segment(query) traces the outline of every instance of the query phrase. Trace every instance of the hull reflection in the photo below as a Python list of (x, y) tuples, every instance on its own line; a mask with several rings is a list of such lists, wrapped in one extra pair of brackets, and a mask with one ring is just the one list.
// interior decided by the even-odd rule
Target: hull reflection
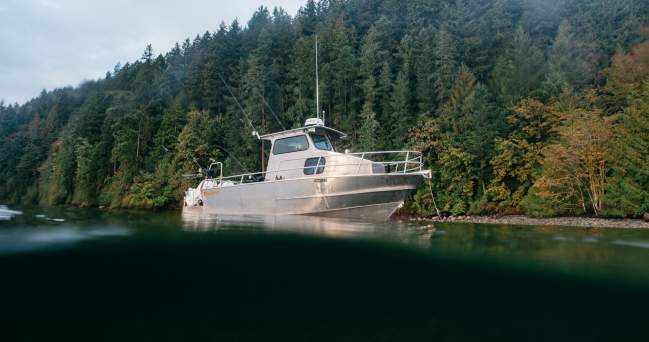
[[(386, 240), (396, 240), (424, 247), (430, 246), (431, 238), (436, 231), (434, 225), (419, 225), (412, 223), (398, 221), (382, 222), (372, 222), (334, 217), (279, 215), (220, 215), (208, 213), (199, 208), (192, 210), (183, 210), (182, 215), (183, 229), (187, 231), (262, 231), (284, 233), (295, 233), (337, 238), (366, 238)], [(419, 234), (413, 234), (414, 230)]]

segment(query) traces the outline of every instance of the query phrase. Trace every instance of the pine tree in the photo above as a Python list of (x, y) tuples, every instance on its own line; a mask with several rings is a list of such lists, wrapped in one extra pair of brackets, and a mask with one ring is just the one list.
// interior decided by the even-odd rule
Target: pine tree
[[(362, 99), (357, 79), (359, 74), (359, 58), (355, 53), (353, 45), (353, 30), (345, 25), (343, 19), (337, 18), (331, 32), (330, 42), (326, 45), (322, 45), (320, 50), (323, 55), (321, 61), (327, 61), (321, 64), (321, 97), (322, 109), (328, 113), (327, 117), (332, 118), (332, 124), (343, 130), (352, 130), (357, 122), (355, 116), (358, 112)], [(328, 56), (323, 53), (330, 52)]]
[(207, 141), (208, 139), (206, 127), (208, 127), (209, 121), (209, 117), (206, 112), (194, 111), (190, 111), (187, 115), (187, 123), (178, 137), (178, 142), (176, 146), (174, 162), (179, 173), (195, 172), (199, 166), (204, 166), (210, 156)]
[(567, 21), (563, 21), (559, 27), (558, 31), (548, 56), (548, 70), (544, 86), (546, 94), (553, 96), (560, 94), (566, 88), (577, 89), (581, 88), (593, 80), (595, 73), (595, 68), (597, 57), (597, 52), (590, 42), (586, 41), (584, 37), (580, 37), (575, 34), (571, 24)]
[(516, 30), (511, 42), (511, 46), (507, 49), (503, 55), (498, 58), (491, 77), (490, 88), (494, 91), (501, 103), (510, 108), (529, 95), (540, 86), (544, 72), (544, 65), (545, 59), (542, 51), (538, 48), (530, 35), (520, 26)]
[(425, 114), (432, 115), (438, 103), (439, 94), (436, 85), (437, 79), (435, 75), (437, 66), (435, 62), (437, 60), (435, 48), (435, 37), (437, 34), (433, 27), (430, 26), (418, 31), (413, 37), (411, 42), (405, 38), (402, 42), (401, 53), (405, 55), (411, 66), (414, 80), (415, 100), (416, 108), (419, 114)]
[(381, 69), (379, 76), (379, 82), (377, 91), (379, 95), (379, 109), (377, 110), (380, 114), (378, 119), (383, 122), (388, 122), (392, 111), (391, 104), (391, 98), (393, 90), (393, 86), (392, 73), (389, 63), (384, 62)]
[(404, 146), (408, 138), (408, 131), (414, 124), (412, 121), (413, 117), (410, 112), (409, 100), (410, 98), (410, 92), (408, 79), (405, 72), (402, 70), (397, 75), (392, 95), (391, 110), (392, 110), (390, 122), (392, 123), (391, 127), (390, 138), (392, 145), (396, 148), (400, 148)]
[[(337, 148), (401, 148), (406, 142), (403, 136), (412, 135), (413, 148), (424, 150), (429, 167), (435, 171), (434, 189), (446, 211), (457, 213), (480, 209), (521, 212), (540, 203), (521, 199), (539, 198), (539, 187), (529, 190), (543, 169), (541, 151), (559, 139), (555, 114), (593, 109), (583, 104), (582, 92), (591, 87), (597, 89), (594, 101), (614, 133), (603, 204), (597, 209), (607, 215), (634, 216), (646, 208), (646, 135), (645, 128), (647, 64), (645, 43), (635, 47), (648, 31), (639, 27), (649, 11), (646, 0), (555, 0), (550, 3), (538, 0), (440, 1), (421, 0), (341, 1), (307, 1), (294, 19), (281, 9), (260, 7), (246, 25), (234, 22), (177, 43), (167, 54), (156, 55), (149, 44), (138, 59), (117, 65), (102, 79), (85, 82), (79, 86), (45, 91), (24, 105), (0, 103), (0, 201), (147, 208), (175, 205), (187, 183), (181, 176), (183, 167), (194, 172), (193, 160), (177, 160), (179, 145), (184, 144), (183, 155), (196, 149), (186, 147), (189, 140), (207, 144), (207, 152), (196, 155), (225, 157), (226, 173), (260, 169), (259, 145), (250, 135), (251, 127), (234, 99), (239, 99), (260, 131), (267, 132), (302, 125), (306, 116), (315, 116), (315, 34), (319, 40), (320, 103), (328, 124), (353, 136)], [(188, 112), (199, 112), (204, 132), (181, 133), (189, 125)], [(425, 209), (431, 200), (420, 192), (418, 209)], [(489, 203), (479, 201), (487, 186)], [(503, 116), (510, 111), (510, 122), (505, 128)], [(573, 127), (583, 133), (586, 123)], [(565, 136), (564, 144), (575, 137)]]
[(289, 77), (289, 84), (287, 88), (288, 96), (291, 102), (287, 111), (287, 118), (288, 124), (292, 127), (299, 127), (307, 116), (311, 116), (315, 115), (315, 61), (314, 40), (310, 37), (301, 37), (295, 44), (292, 52), (291, 61), (288, 67)]
[(141, 60), (146, 63), (151, 63), (153, 59), (153, 54), (154, 56), (152, 45), (150, 44), (148, 44), (145, 49), (142, 55)]
[[(266, 128), (266, 109), (264, 105), (265, 93), (264, 85), (265, 83), (265, 76), (262, 67), (257, 59), (253, 57), (248, 60), (246, 64), (246, 71), (244, 77), (242, 78), (240, 87), (241, 93), (241, 97), (240, 101), (248, 115), (251, 115), (250, 119), (254, 118), (262, 130)], [(246, 118), (242, 112), (241, 114), (240, 121), (247, 123), (248, 118)]]
[(606, 214), (613, 216), (640, 216), (649, 209), (649, 41), (639, 45), (628, 54), (620, 53), (614, 57), (611, 67), (604, 71), (607, 79), (603, 97), (608, 109), (608, 114), (617, 119), (617, 124), (610, 128), (617, 133), (613, 143), (614, 148), (609, 161), (612, 169), (611, 178), (607, 185), (604, 201), (606, 205)]
[(500, 112), (493, 105), (486, 87), (479, 83), (473, 74), (466, 66), (461, 66), (447, 101), (444, 105), (439, 116), (439, 121), (443, 136), (446, 145), (460, 148), (465, 153), (469, 155), (471, 160), (476, 163), (473, 168), (476, 172), (476, 178), (484, 189), (488, 175), (488, 163), (495, 138), (501, 129), (502, 120)]
[(296, 20), (301, 29), (303, 35), (309, 36), (315, 33), (316, 28), (318, 21), (318, 8), (314, 0), (307, 0), (306, 4), (298, 10)]
[(434, 51), (435, 61), (434, 59), (435, 71), (433, 76), (434, 80), (434, 87), (436, 94), (438, 103), (444, 103), (450, 96), (451, 89), (457, 73), (457, 52), (455, 43), (452, 36), (447, 29), (443, 28), (437, 32), (435, 39), (436, 42)]
[(93, 149), (89, 142), (85, 139), (78, 139), (75, 144), (75, 159), (74, 164), (75, 170), (74, 191), (71, 203), (78, 206), (86, 207), (96, 205), (97, 181), (97, 174), (96, 169), (99, 165), (93, 157)]
[(376, 83), (373, 76), (366, 80), (364, 85), (365, 91), (365, 97), (366, 101), (361, 112), (361, 118), (362, 122), (359, 130), (357, 147), (363, 151), (370, 151), (375, 150), (378, 146), (378, 141), (377, 132), (379, 128), (379, 123), (376, 118), (376, 114), (373, 106)]

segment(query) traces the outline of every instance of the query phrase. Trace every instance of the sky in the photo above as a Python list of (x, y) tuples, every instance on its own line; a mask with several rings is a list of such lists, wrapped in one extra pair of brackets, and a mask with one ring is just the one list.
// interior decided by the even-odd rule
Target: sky
[(50, 90), (66, 86), (78, 86), (82, 81), (101, 78), (119, 62), (123, 63), (139, 59), (147, 44), (152, 44), (155, 54), (168, 52), (175, 43), (208, 31), (214, 32), (222, 21), (228, 24), (237, 18), (244, 26), (256, 9), (263, 5), (272, 9), (276, 6), (283, 7), (292, 17), (307, 0), (97, 0), (0, 0), (0, 99), (7, 103), (23, 103), (38, 95), (42, 89)]

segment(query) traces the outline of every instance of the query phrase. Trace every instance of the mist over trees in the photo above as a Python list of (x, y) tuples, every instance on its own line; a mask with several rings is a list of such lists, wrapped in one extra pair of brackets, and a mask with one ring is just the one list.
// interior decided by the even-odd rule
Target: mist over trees
[[(315, 36), (319, 42), (320, 98), (329, 125), (352, 135), (342, 146), (356, 150), (416, 148), (425, 152), (427, 165), (433, 170), (433, 190), (441, 210), (449, 214), (526, 212), (534, 215), (587, 214), (613, 216), (638, 216), (649, 209), (649, 83), (648, 2), (637, 0), (410, 0), (308, 0), (294, 18), (281, 9), (259, 8), (245, 25), (235, 21), (176, 44), (172, 50), (159, 55), (148, 45), (139, 60), (117, 65), (103, 79), (45, 92), (22, 106), (0, 103), (0, 200), (12, 203), (140, 208), (160, 208), (178, 205), (184, 189), (195, 181), (181, 177), (212, 157), (224, 161), (226, 173), (262, 170), (260, 148), (232, 93), (240, 102), (261, 134), (302, 125), (306, 118), (315, 116)], [(422, 189), (411, 200), (410, 209), (425, 216), (434, 213), (428, 189)]]

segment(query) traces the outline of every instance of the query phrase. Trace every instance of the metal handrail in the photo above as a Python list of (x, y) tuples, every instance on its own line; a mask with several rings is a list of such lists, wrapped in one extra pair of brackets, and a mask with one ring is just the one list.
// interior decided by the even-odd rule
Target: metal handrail
[[(384, 165), (395, 166), (395, 173), (402, 173), (404, 174), (416, 172), (421, 172), (423, 169), (423, 156), (421, 152), (417, 151), (377, 151), (375, 152), (368, 152), (348, 153), (339, 156), (341, 157), (346, 155), (361, 156), (359, 162), (353, 163), (326, 164), (325, 169), (325, 175), (331, 170), (337, 167), (350, 166), (358, 166), (355, 175), (365, 174), (360, 172), (362, 165)], [(246, 178), (250, 179), (254, 176), (263, 176), (266, 182), (273, 182), (280, 179), (275, 179), (279, 173), (294, 171), (303, 171), (307, 169), (314, 169), (316, 172), (311, 176), (318, 176), (317, 171), (322, 165), (319, 159), (316, 166), (311, 166), (291, 168), (281, 168), (277, 170), (252, 173), (248, 173), (224, 177), (222, 170), (217, 182), (217, 186), (222, 186), (227, 181), (237, 184), (244, 184)], [(406, 160), (380, 161), (374, 161), (365, 159), (366, 155), (397, 154), (397, 153), (406, 154)], [(292, 161), (304, 160), (312, 158), (331, 158), (337, 156), (322, 156), (311, 156), (299, 158), (283, 160), (280, 164)], [(417, 165), (413, 168), (408, 167), (412, 164)], [(402, 164), (404, 169), (400, 170)], [(275, 174), (275, 177), (268, 177)], [(411, 154), (416, 156), (411, 158)], [(368, 174), (373, 174), (373, 172), (368, 172)]]
[(363, 152), (347, 153), (344, 155), (361, 155), (359, 154), (367, 155), (386, 154), (408, 153), (417, 154), (423, 154), (419, 151), (403, 150), (399, 151), (379, 151)]

